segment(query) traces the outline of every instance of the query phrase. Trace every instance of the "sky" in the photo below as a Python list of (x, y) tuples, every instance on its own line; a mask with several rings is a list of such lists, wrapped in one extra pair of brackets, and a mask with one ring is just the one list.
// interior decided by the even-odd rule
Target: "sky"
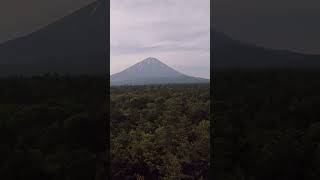
[(282, 49), (314, 54), (320, 54), (320, 25), (319, 21), (320, 17), (320, 0), (240, 0), (214, 0), (212, 6), (213, 24), (214, 28), (225, 33), (234, 38), (240, 40), (271, 48)]
[(0, 43), (18, 37), (23, 36), (35, 31), (44, 26), (67, 15), (80, 8), (85, 6), (90, 3), (94, 2), (96, 0), (0, 0)]
[(182, 73), (192, 76), (210, 78), (210, 0), (117, 0), (111, 0), (110, 5), (110, 23), (111, 28), (110, 41), (110, 51), (111, 55), (110, 72), (112, 74), (121, 71), (130, 66), (148, 57), (154, 57)]

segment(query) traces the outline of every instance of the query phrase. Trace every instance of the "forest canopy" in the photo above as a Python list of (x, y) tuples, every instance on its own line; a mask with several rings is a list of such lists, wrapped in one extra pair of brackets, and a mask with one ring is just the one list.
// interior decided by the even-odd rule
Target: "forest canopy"
[(101, 77), (85, 76), (73, 77), (48, 74), (47, 75), (32, 77), (18, 77), (4, 78), (0, 79), (0, 152), (0, 175), (1, 179), (19, 180), (25, 179), (42, 180), (59, 180), (63, 179), (78, 180), (102, 180), (106, 178), (107, 174), (107, 131), (106, 112), (107, 108), (106, 97), (106, 86), (105, 79)]
[(209, 157), (209, 132), (210, 124), (209, 120), (210, 106), (210, 84), (203, 84), (201, 85), (163, 85), (111, 87), (111, 99), (110, 103), (111, 111), (111, 120), (110, 124), (111, 128), (111, 170), (112, 179), (134, 179), (138, 178), (153, 179), (208, 179)]

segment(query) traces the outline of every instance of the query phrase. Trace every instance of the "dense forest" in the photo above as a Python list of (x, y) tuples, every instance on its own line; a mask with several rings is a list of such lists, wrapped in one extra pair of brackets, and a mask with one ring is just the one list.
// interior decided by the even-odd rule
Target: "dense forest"
[(30, 77), (18, 77), (4, 78), (0, 79), (0, 179), (21, 180), (29, 179), (36, 180), (102, 180), (106, 179), (107, 173), (107, 129), (106, 113), (107, 107), (106, 86), (106, 79), (100, 77), (78, 76), (80, 77), (60, 76), (53, 74), (42, 75), (44, 76)]
[(214, 179), (221, 180), (297, 180), (305, 179), (312, 180), (320, 180), (320, 93), (320, 73), (311, 71), (298, 71), (274, 70), (276, 71), (242, 72), (218, 72), (214, 73), (214, 80), (212, 93), (213, 99), (213, 136), (212, 140), (213, 144), (213, 157)]
[(110, 124), (111, 130), (111, 173), (112, 179), (186, 179), (208, 179), (209, 165), (209, 132), (210, 124), (209, 120), (210, 106), (210, 84), (199, 84), (197, 85), (160, 85), (138, 86), (114, 86), (110, 88), (111, 97), (110, 112), (111, 120)]
[[(320, 179), (320, 125), (319, 113), (320, 105), (320, 72), (287, 71), (235, 72), (215, 72), (211, 90), (209, 84), (195, 85), (167, 85), (111, 87), (110, 107), (111, 149), (111, 175), (113, 179), (208, 179), (209, 167), (209, 127), (213, 128), (210, 140), (213, 144), (212, 149), (213, 175), (211, 179), (236, 180), (246, 179), (253, 180), (281, 180), (285, 179), (296, 180), (305, 179), (316, 180)], [(0, 78), (0, 178), (18, 180), (26, 179), (71, 180), (106, 179), (107, 173), (108, 144), (107, 115), (107, 91), (106, 79), (99, 77), (75, 77), (52, 75), (51, 74), (30, 78), (22, 77)], [(211, 120), (211, 126), (209, 120), (209, 107), (213, 108)], [(210, 107), (210, 91), (214, 101)]]

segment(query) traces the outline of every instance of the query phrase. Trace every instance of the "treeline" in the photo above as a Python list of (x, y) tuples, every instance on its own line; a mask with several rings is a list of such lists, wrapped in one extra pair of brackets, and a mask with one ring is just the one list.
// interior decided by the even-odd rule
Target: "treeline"
[(27, 78), (23, 77), (18, 77), (4, 78), (0, 79), (0, 179), (21, 180), (27, 179), (40, 180), (61, 180), (65, 179), (72, 180), (101, 180), (106, 178), (107, 174), (107, 155), (106, 151), (107, 139), (106, 103), (106, 80), (101, 77), (84, 76), (76, 77), (52, 75), (47, 75)]
[(112, 179), (208, 179), (209, 167), (209, 132), (210, 124), (209, 120), (210, 104), (210, 84), (204, 84), (202, 85), (168, 85), (111, 87), (111, 115), (111, 171)]
[(214, 100), (213, 105), (213, 144), (213, 157), (214, 179), (233, 180), (247, 179), (250, 180), (282, 180), (286, 179), (295, 180), (299, 180), (303, 179), (314, 180), (320, 179), (320, 81), (320, 73), (311, 71), (282, 71), (241, 72), (218, 72), (214, 74), (214, 88), (212, 92)]

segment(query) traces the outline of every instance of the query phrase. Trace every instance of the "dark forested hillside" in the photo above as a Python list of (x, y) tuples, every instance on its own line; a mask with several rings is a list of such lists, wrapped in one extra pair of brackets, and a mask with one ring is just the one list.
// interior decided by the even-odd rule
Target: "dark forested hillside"
[(99, 77), (73, 77), (53, 75), (47, 75), (30, 78), (16, 77), (0, 79), (0, 179), (15, 180), (31, 179), (34, 180), (60, 180), (64, 179), (75, 180), (102, 180), (106, 178), (107, 172), (106, 162), (107, 158), (106, 147), (107, 143), (106, 118), (106, 87), (105, 78)]
[(143, 86), (133, 86), (111, 87), (111, 115), (111, 149), (112, 179), (200, 179), (208, 179), (209, 157), (209, 120), (210, 98), (210, 88), (209, 84), (199, 84), (197, 85), (165, 85)]
[(320, 114), (319, 110), (320, 106), (320, 73), (315, 71), (282, 71), (228, 72), (215, 73), (213, 95), (214, 100), (213, 105), (213, 112), (214, 122), (212, 123), (214, 131), (213, 142), (214, 158), (213, 156), (214, 179), (232, 180), (239, 179), (262, 180), (299, 180), (303, 179), (314, 180), (320, 179), (320, 118)]

